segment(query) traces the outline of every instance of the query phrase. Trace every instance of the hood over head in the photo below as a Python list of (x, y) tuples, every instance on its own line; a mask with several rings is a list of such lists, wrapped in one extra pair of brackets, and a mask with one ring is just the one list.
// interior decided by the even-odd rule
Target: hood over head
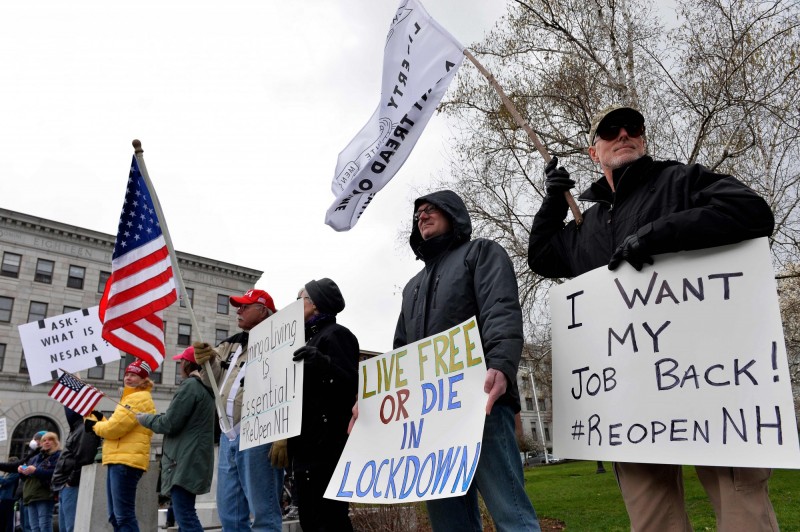
[[(453, 239), (453, 247), (471, 239), (472, 228), (471, 221), (465, 205), (461, 197), (451, 190), (442, 190), (419, 197), (414, 203), (414, 213), (422, 203), (430, 203), (440, 209), (449, 219), (453, 228), (449, 235), (442, 235)], [(423, 240), (417, 225), (412, 218), (412, 227), (409, 242), (412, 249), (418, 258), (423, 258), (420, 250)]]
[(72, 431), (76, 428), (78, 424), (83, 424), (85, 418), (80, 414), (74, 411), (66, 406), (64, 406), (65, 416), (69, 427)]

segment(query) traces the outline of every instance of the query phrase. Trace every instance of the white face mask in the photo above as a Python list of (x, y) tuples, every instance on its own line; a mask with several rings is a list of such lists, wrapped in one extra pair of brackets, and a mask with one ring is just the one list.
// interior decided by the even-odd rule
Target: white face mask
[(39, 446), (39, 444), (35, 439), (30, 441), (29, 446), (31, 450), (36, 450)]

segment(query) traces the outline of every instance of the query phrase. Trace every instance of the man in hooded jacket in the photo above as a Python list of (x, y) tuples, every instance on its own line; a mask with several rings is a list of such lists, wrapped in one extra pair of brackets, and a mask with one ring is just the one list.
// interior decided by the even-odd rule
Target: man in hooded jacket
[(465, 204), (459, 196), (450, 190), (443, 190), (418, 198), (414, 204), (415, 213), (410, 239), (411, 249), (426, 266), (404, 287), (402, 305), (394, 339), (394, 349), (448, 329), (472, 317), (477, 317), (487, 368), (484, 390), (488, 395), (481, 454), (472, 486), (464, 496), (427, 501), (428, 511), (434, 531), (483, 531), (476, 493), (481, 493), (498, 531), (517, 531), (534, 532), (540, 530), (535, 511), (524, 490), (524, 478), (515, 436), (515, 414), (521, 410), (516, 377), (523, 344), (523, 330), (516, 278), (510, 258), (498, 243), (482, 238), (471, 240), (472, 226)]
[(80, 483), (82, 467), (93, 462), (101, 441), (97, 434), (85, 432), (84, 420), (83, 416), (65, 406), (64, 411), (70, 430), (58, 461), (55, 466), (51, 483), (51, 489), (58, 493), (59, 509), (58, 516), (59, 532), (73, 532), (77, 506), (78, 491)]

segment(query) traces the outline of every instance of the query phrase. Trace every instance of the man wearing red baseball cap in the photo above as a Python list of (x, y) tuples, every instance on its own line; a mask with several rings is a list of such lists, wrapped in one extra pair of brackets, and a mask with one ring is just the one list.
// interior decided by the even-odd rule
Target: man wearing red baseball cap
[[(267, 530), (280, 532), (282, 528), (282, 513), (280, 503), (283, 484), (283, 469), (274, 468), (269, 460), (270, 444), (239, 451), (239, 430), (244, 392), (244, 383), (248, 337), (251, 329), (276, 312), (272, 297), (264, 290), (250, 289), (241, 296), (230, 296), (230, 302), (237, 310), (237, 324), (242, 331), (221, 342), (215, 349), (206, 343), (197, 342), (193, 344), (196, 362), (202, 366), (209, 362), (225, 405), (229, 430), (225, 431), (222, 421), (223, 432), (220, 438), (217, 483), (217, 507), (223, 530), (247, 531), (252, 530)], [(203, 369), (201, 374), (204, 384), (210, 384), (208, 373)]]

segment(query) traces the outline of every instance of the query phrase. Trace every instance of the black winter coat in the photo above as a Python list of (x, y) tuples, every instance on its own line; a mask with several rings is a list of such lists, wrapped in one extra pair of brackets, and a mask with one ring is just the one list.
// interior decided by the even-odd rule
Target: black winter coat
[(303, 406), (301, 434), (288, 440), (288, 451), (296, 469), (321, 465), (333, 465), (337, 463), (348, 437), (347, 430), (357, 396), (359, 353), (358, 340), (349, 329), (337, 323), (334, 316), (326, 316), (306, 327), (306, 345), (316, 347), (331, 360), (325, 368), (315, 364), (304, 365)]
[(596, 203), (584, 212), (583, 224), (578, 228), (573, 220), (564, 226), (568, 206), (563, 195), (547, 196), (533, 221), (528, 250), (528, 264), (534, 272), (549, 278), (574, 277), (608, 263), (613, 252), (627, 236), (636, 233), (643, 248), (652, 255), (663, 253), (700, 249), (736, 243), (744, 240), (772, 235), (774, 218), (766, 201), (732, 176), (715, 173), (698, 164), (686, 165), (673, 161), (656, 161), (646, 156), (614, 172), (615, 193), (610, 187), (605, 177), (598, 180), (578, 199)]
[(516, 276), (510, 258), (501, 245), (482, 237), (471, 241), (472, 227), (468, 212), (461, 198), (452, 191), (444, 190), (421, 197), (415, 201), (415, 208), (426, 202), (434, 205), (448, 215), (452, 225), (452, 232), (423, 241), (417, 223), (413, 223), (409, 242), (417, 257), (425, 262), (425, 267), (407, 283), (403, 291), (403, 299), (394, 339), (394, 349), (451, 328), (475, 315), (477, 319), (487, 368), (500, 370), (507, 377), (507, 392), (496, 402), (513, 406), (515, 413), (521, 409), (516, 378), (523, 345), (523, 331)]
[(55, 466), (51, 483), (52, 491), (59, 491), (67, 485), (74, 487), (79, 486), (82, 467), (93, 462), (101, 442), (100, 438), (93, 433), (85, 433), (84, 418), (80, 415), (65, 407), (66, 416), (70, 427), (70, 431), (66, 439), (59, 459)]

